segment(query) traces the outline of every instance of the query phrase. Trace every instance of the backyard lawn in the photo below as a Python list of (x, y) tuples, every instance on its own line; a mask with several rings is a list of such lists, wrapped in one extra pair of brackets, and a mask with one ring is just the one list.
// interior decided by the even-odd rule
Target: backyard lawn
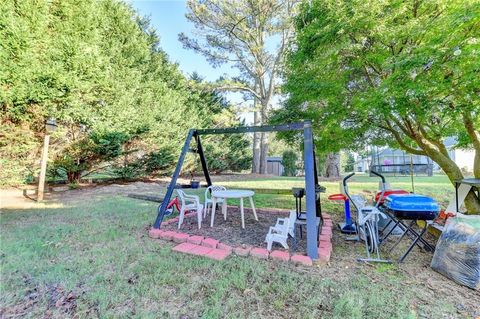
[[(99, 188), (79, 189), (53, 196), (39, 207), (26, 209), (1, 209), (1, 274), (0, 317), (55, 318), (73, 317), (78, 318), (107, 317), (162, 318), (378, 318), (469, 318), (480, 315), (474, 304), (480, 297), (479, 293), (457, 285), (432, 271), (427, 263), (431, 255), (421, 252), (403, 265), (370, 265), (355, 263), (354, 258), (361, 247), (343, 243), (342, 235), (335, 231), (333, 255), (330, 264), (311, 267), (303, 267), (232, 256), (222, 262), (171, 252), (172, 244), (149, 238), (147, 232), (155, 218), (157, 204), (128, 198), (123, 193), (107, 194)], [(236, 177), (215, 177), (216, 181), (228, 187), (278, 189), (302, 185), (301, 178), (258, 178), (241, 181)], [(416, 180), (416, 191), (432, 195), (441, 202), (447, 202), (454, 189), (442, 175), (429, 178), (420, 176)], [(258, 207), (292, 208), (293, 197), (289, 195), (256, 194), (255, 200)], [(375, 190), (378, 184), (373, 178), (359, 177), (351, 187), (352, 191)], [(338, 222), (341, 217), (341, 206), (323, 199), (324, 207)], [(393, 187), (409, 188), (410, 182), (408, 178), (389, 179)], [(337, 192), (339, 182), (322, 182), (329, 194)]]
[[(260, 191), (256, 196), (256, 202), (259, 207), (269, 207), (290, 208), (294, 207), (294, 199), (290, 193), (291, 187), (304, 187), (304, 179), (295, 177), (279, 177), (244, 179), (240, 176), (236, 176), (225, 181), (221, 176), (219, 179), (222, 185), (232, 188), (239, 188), (256, 189), (260, 190), (265, 189), (266, 191), (273, 190), (284, 189), (288, 191), (284, 194), (262, 194)], [(416, 193), (432, 196), (445, 207), (454, 195), (454, 189), (448, 179), (445, 175), (436, 175), (431, 177), (420, 176), (414, 177), (414, 185)], [(349, 191), (354, 194), (362, 193), (370, 199), (373, 198), (373, 194), (378, 190), (378, 183), (380, 179), (363, 174), (357, 174), (349, 180)], [(393, 189), (404, 189), (408, 191), (412, 191), (412, 185), (410, 177), (389, 177), (385, 177)], [(342, 181), (320, 181), (320, 184), (326, 188), (326, 194), (322, 203), (328, 208), (332, 203), (325, 199), (329, 194), (339, 193), (340, 190), (339, 185)]]

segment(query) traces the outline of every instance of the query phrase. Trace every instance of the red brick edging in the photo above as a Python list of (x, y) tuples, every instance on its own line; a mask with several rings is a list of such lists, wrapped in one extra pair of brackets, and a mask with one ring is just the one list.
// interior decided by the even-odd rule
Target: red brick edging
[[(149, 237), (156, 239), (160, 239), (172, 241), (180, 244), (171, 249), (174, 251), (196, 255), (200, 255), (217, 260), (223, 260), (232, 253), (242, 257), (251, 256), (255, 258), (268, 259), (285, 262), (290, 262), (301, 265), (312, 266), (314, 262), (310, 257), (299, 254), (290, 255), (289, 251), (273, 250), (270, 252), (264, 248), (260, 247), (240, 246), (232, 247), (213, 238), (206, 238), (196, 235), (191, 236), (185, 233), (172, 231), (167, 231), (160, 229), (151, 228), (149, 231)], [(330, 261), (332, 250), (332, 231), (333, 223), (329, 214), (323, 214), (324, 222), (321, 233), (319, 237), (318, 256), (316, 263), (326, 263)], [(164, 222), (164, 224), (178, 223), (178, 218), (173, 218)], [(197, 216), (195, 212), (185, 214), (185, 217)]]

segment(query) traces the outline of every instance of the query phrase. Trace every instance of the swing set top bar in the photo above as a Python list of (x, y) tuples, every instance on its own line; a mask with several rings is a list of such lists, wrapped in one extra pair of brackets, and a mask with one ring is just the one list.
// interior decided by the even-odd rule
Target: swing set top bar
[(299, 122), (295, 123), (278, 125), (260, 126), (246, 126), (240, 127), (205, 129), (201, 129), (195, 130), (195, 134), (198, 135), (221, 134), (250, 133), (248, 132), (275, 132), (284, 131), (303, 130), (307, 125), (311, 125), (311, 121), (306, 121), (304, 122)]
[(224, 128), (204, 129), (190, 129), (188, 133), (169, 186), (162, 202), (158, 208), (158, 214), (153, 228), (160, 228), (162, 222), (166, 212), (168, 204), (175, 188), (186, 154), (190, 149), (191, 138), (195, 139), (197, 146), (196, 153), (199, 155), (207, 185), (211, 185), (211, 181), (200, 137), (201, 135), (220, 134), (231, 134), (257, 132), (299, 131), (303, 129), (304, 151), (305, 181), (307, 217), (307, 255), (313, 259), (318, 259), (317, 244), (317, 233), (316, 214), (318, 210), (321, 214), (320, 202), (316, 200), (315, 185), (318, 185), (318, 180), (315, 159), (315, 154), (311, 121), (304, 121), (295, 123), (265, 126), (251, 126)]

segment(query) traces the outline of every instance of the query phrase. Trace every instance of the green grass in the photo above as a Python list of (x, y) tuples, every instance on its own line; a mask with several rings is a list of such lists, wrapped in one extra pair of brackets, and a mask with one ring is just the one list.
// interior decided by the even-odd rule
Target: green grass
[[(433, 305), (418, 307), (411, 303), (415, 300), (417, 285), (404, 285), (402, 275), (395, 271), (395, 266), (380, 266), (373, 268), (353, 263), (348, 269), (336, 269), (298, 268), (294, 266), (254, 260), (248, 258), (232, 257), (222, 262), (170, 252), (170, 244), (148, 238), (147, 231), (155, 217), (157, 204), (121, 197), (81, 200), (76, 205), (64, 206), (53, 203), (44, 209), (6, 210), (1, 214), (1, 257), (0, 316), (21, 315), (28, 318), (39, 318), (48, 314), (58, 318), (75, 316), (79, 318), (99, 317), (104, 318), (178, 318), (184, 316), (191, 318), (257, 318), (262, 317), (307, 318), (414, 318), (418, 316), (437, 317), (455, 315), (453, 305), (440, 299), (432, 301)], [(273, 187), (290, 187), (302, 182), (298, 179), (281, 179), (223, 183), (231, 187)], [(258, 207), (291, 207), (291, 196), (261, 194), (254, 197)], [(72, 291), (74, 295), (73, 301), (64, 305), (56, 303)], [(376, 184), (362, 181), (355, 189), (374, 189)], [(325, 183), (328, 193), (335, 192), (336, 183)], [(439, 184), (425, 180), (425, 187)], [(332, 205), (337, 214), (342, 210), (338, 205)]]
[[(290, 189), (293, 187), (304, 187), (304, 179), (299, 177), (273, 177), (269, 178), (262, 178), (250, 179), (243, 181), (222, 181), (221, 184), (227, 187), (243, 188), (272, 189)], [(452, 195), (454, 191), (453, 187), (449, 181), (447, 176), (443, 175), (437, 175), (430, 177), (419, 176), (414, 178), (415, 193), (428, 193), (442, 197), (447, 194)], [(365, 191), (377, 191), (379, 179), (360, 174), (353, 177), (349, 182), (349, 188), (352, 192)], [(400, 188), (408, 191), (412, 191), (412, 185), (410, 177), (387, 177), (387, 182), (390, 182), (392, 188)], [(322, 181), (319, 183), (327, 188), (327, 194), (338, 193), (340, 181)]]
[[(290, 190), (294, 187), (304, 187), (304, 179), (299, 177), (270, 177), (266, 178), (245, 179), (240, 181), (221, 180), (214, 183), (230, 188), (261, 190), (256, 192), (255, 197), (255, 203), (256, 207), (278, 208), (291, 209), (295, 207), (295, 200), (291, 194)], [(445, 208), (454, 195), (454, 188), (448, 179), (445, 175), (437, 175), (430, 177), (415, 177), (414, 182), (415, 192), (433, 197)], [(363, 194), (367, 199), (372, 200), (375, 193), (378, 189), (378, 178), (369, 177), (365, 175), (359, 174), (351, 179), (349, 183), (349, 189), (352, 194)], [(326, 192), (322, 195), (322, 207), (328, 211), (336, 211), (340, 212), (343, 203), (336, 201), (328, 201), (327, 196), (340, 192), (340, 181), (321, 181), (320, 184), (326, 188)], [(410, 177), (387, 177), (387, 180), (393, 189), (403, 189), (408, 191), (412, 191), (412, 186)], [(185, 191), (190, 194), (195, 194), (203, 198), (205, 190), (201, 189), (194, 190), (188, 189)], [(234, 205), (239, 205), (239, 200), (229, 200), (228, 203)], [(283, 190), (283, 194), (278, 194), (278, 190)], [(249, 207), (248, 201), (246, 201), (244, 206)]]

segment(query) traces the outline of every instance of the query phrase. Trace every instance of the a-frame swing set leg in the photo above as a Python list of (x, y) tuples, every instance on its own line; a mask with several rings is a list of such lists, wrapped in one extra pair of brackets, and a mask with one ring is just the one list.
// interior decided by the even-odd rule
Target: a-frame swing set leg
[(204, 175), (206, 181), (208, 186), (211, 186), (212, 184), (209, 173), (207, 164), (202, 145), (199, 135), (195, 134), (195, 137), (197, 145), (197, 152), (200, 158), (200, 163), (201, 161), (202, 168)]
[(180, 156), (178, 161), (170, 183), (167, 189), (167, 191), (160, 206), (158, 208), (158, 214), (155, 222), (153, 228), (159, 229), (164, 217), (166, 210), (168, 204), (175, 188), (176, 182), (181, 170), (186, 154), (189, 149), (191, 140), (196, 130), (192, 129), (188, 133)]
[(202, 167), (203, 172), (208, 186), (212, 185), (210, 176), (208, 171), (208, 167), (199, 135), (197, 135), (195, 130), (191, 129), (188, 134), (174, 172), (166, 193), (161, 204), (158, 208), (158, 214), (156, 220), (154, 224), (154, 228), (159, 229), (162, 222), (167, 208), (168, 203), (169, 203), (176, 185), (176, 182), (180, 174), (186, 154), (190, 149), (190, 144), (193, 136), (194, 137), (197, 145), (196, 153), (198, 153)]

